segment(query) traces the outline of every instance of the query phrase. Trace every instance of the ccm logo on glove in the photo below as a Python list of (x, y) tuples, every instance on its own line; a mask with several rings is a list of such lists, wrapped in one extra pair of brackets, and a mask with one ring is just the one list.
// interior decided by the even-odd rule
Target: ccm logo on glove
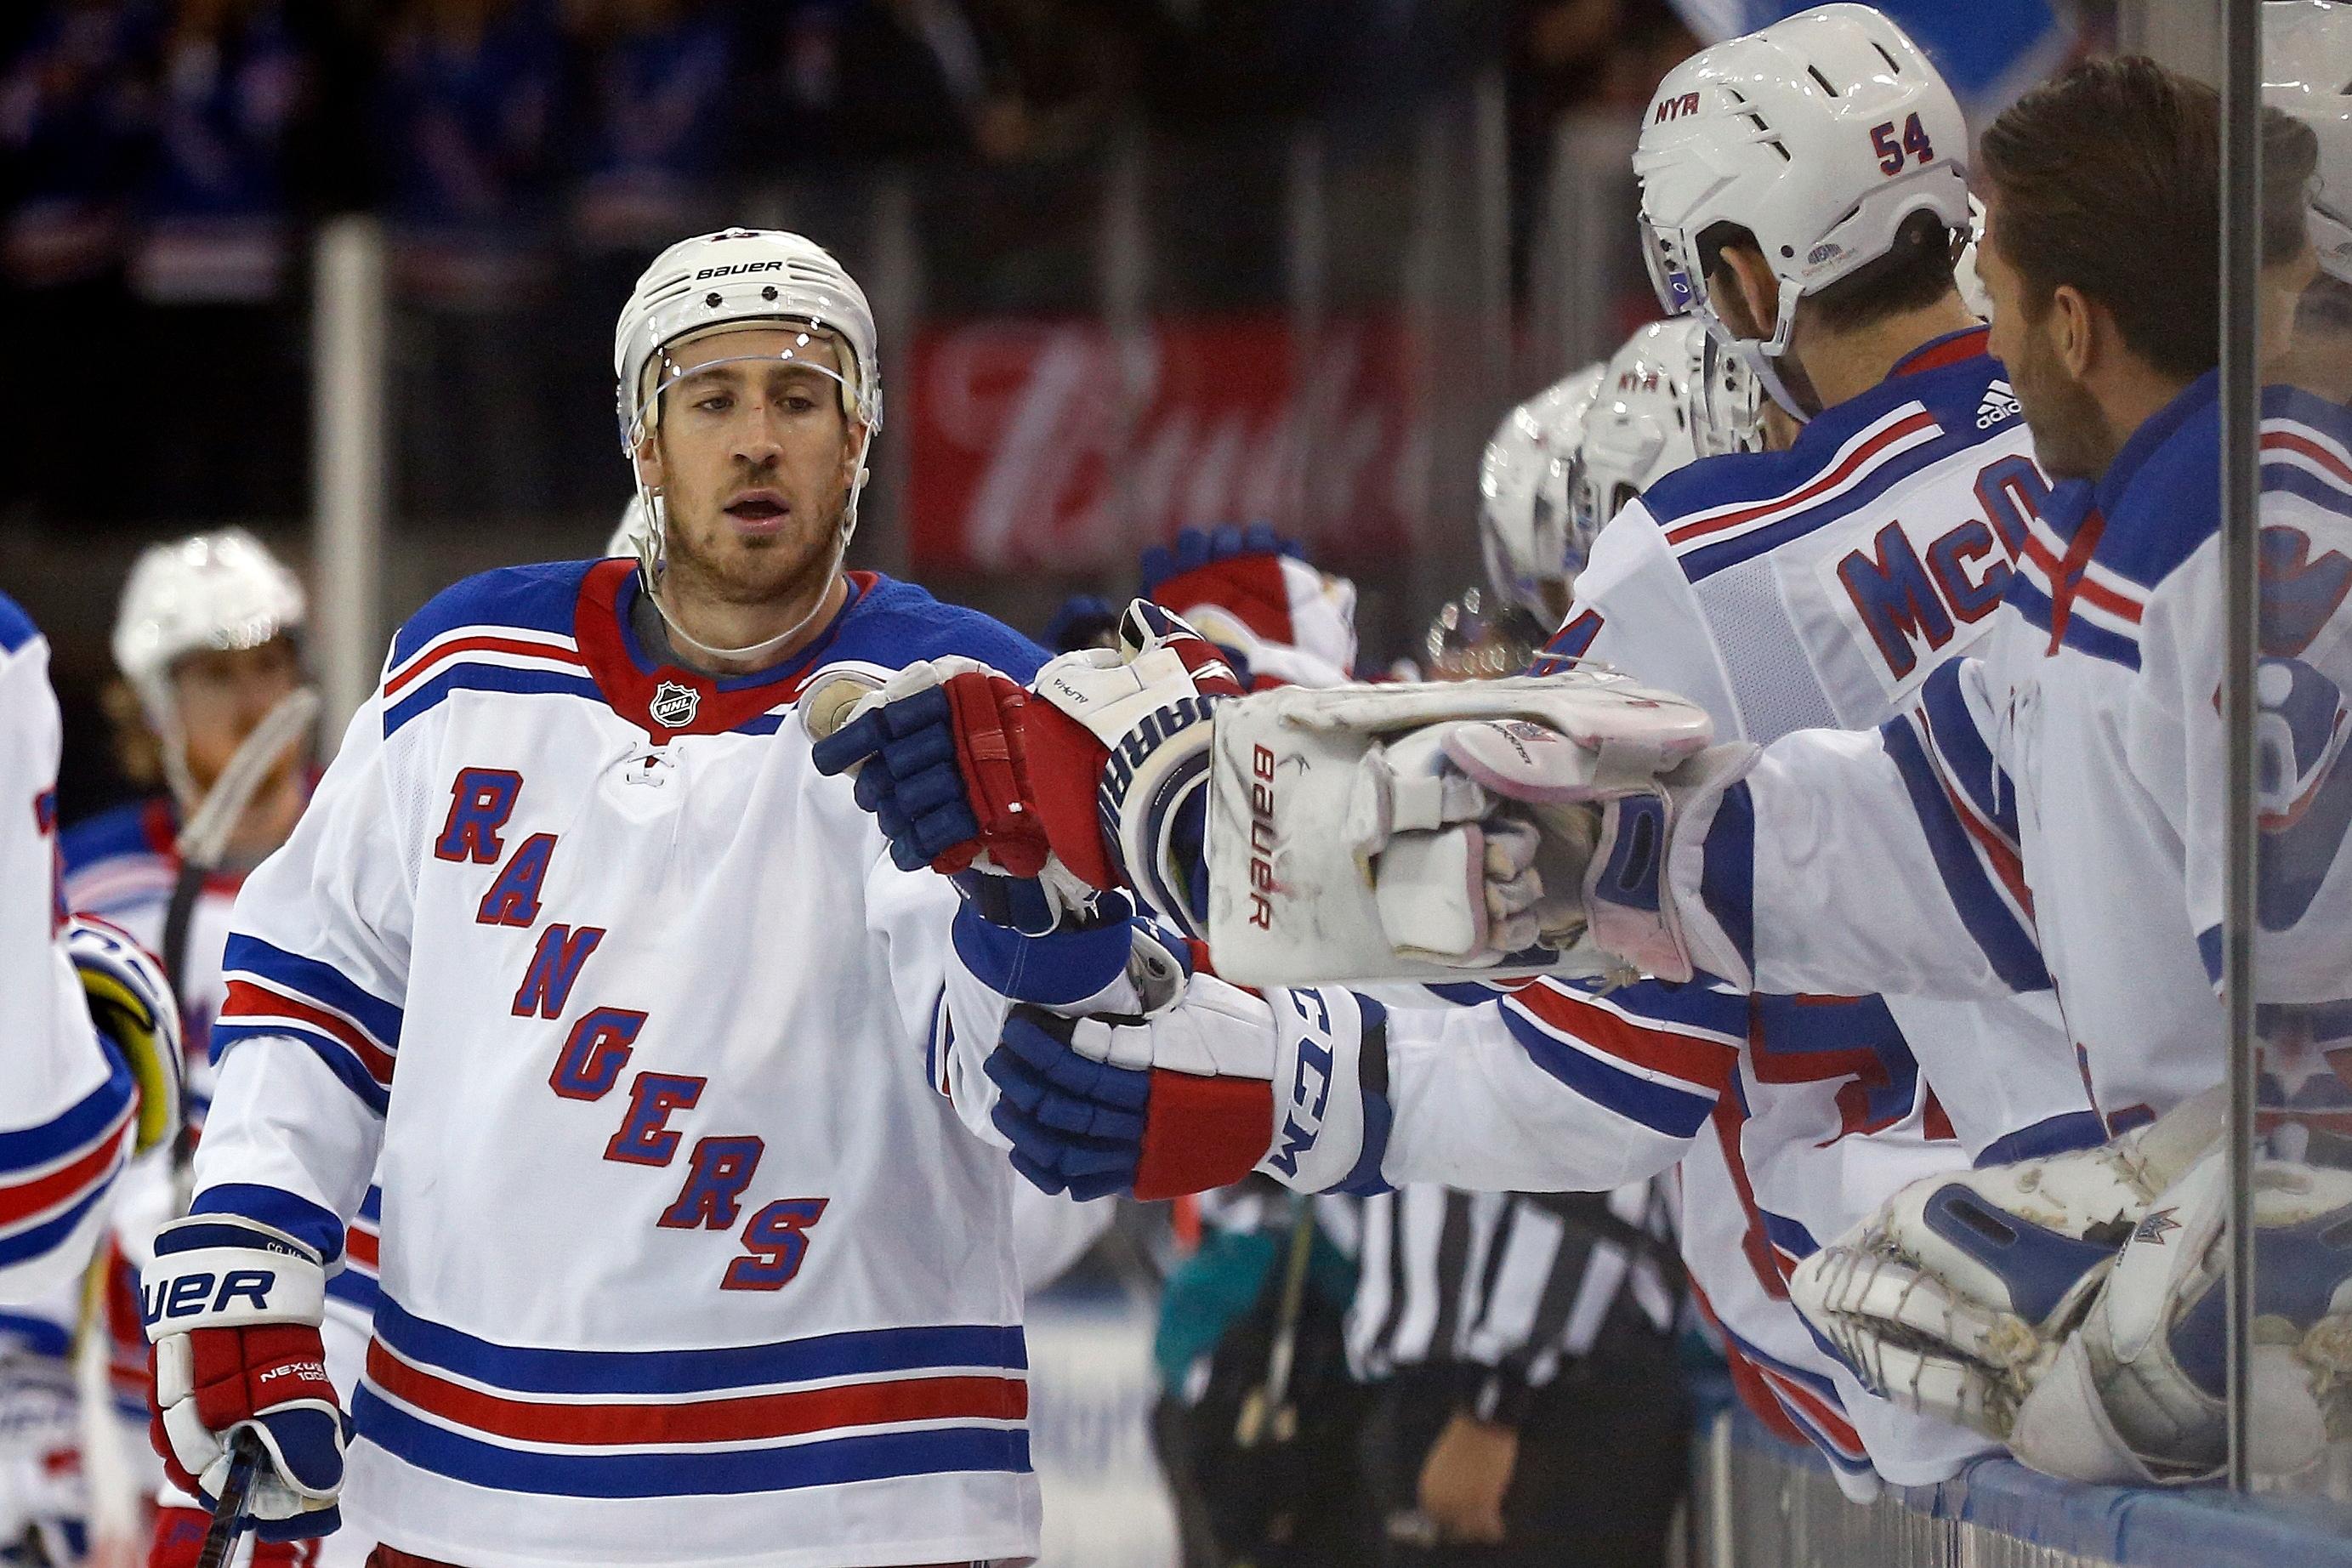
[(183, 1275), (142, 1290), (142, 1320), (149, 1327), (166, 1319), (182, 1318), (225, 1310), (235, 1297), (244, 1297), (255, 1310), (268, 1310), (269, 1291), (278, 1279), (272, 1271), (239, 1269), (217, 1275), (200, 1273)]

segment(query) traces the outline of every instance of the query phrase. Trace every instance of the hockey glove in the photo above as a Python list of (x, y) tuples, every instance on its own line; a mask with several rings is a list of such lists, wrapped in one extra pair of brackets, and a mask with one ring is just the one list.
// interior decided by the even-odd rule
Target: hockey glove
[[(213, 1520), (210, 1511), (183, 1505), (166, 1504), (157, 1509), (145, 1568), (198, 1568), (203, 1544)], [(318, 1561), (320, 1548), (315, 1538), (296, 1541), (255, 1542), (247, 1562), (248, 1568), (309, 1568)]]
[(327, 1534), (337, 1528), (348, 1424), (325, 1369), (320, 1332), (325, 1274), (316, 1252), (269, 1226), (235, 1216), (199, 1214), (170, 1224), (155, 1238), (155, 1261), (142, 1273), (142, 1304), (152, 1351), (151, 1437), (172, 1481), (212, 1506), (229, 1469), (229, 1445), (238, 1430), (253, 1430), (265, 1450), (266, 1467), (257, 1468), (248, 1504), (259, 1539), (281, 1542)]
[[(2158, 1121), (2097, 1147), (1916, 1181), (1891, 1196), (1874, 1215), (1801, 1263), (1790, 1279), (1790, 1296), (1821, 1337), (1873, 1392), (1899, 1405), (1950, 1420), (2011, 1445), (2029, 1463), (2082, 1479), (2114, 1463), (2119, 1446), (2102, 1439), (2089, 1405), (2064, 1403), (2084, 1378), (2078, 1339), (2127, 1240), (2146, 1226), (2152, 1201), (2191, 1165), (2218, 1132), (2224, 1101), (2208, 1093)], [(2042, 1386), (2055, 1375), (2065, 1390), (2046, 1396)]]
[(1354, 584), (1310, 565), (1301, 546), (1261, 522), (1244, 528), (1183, 529), (1171, 546), (1153, 546), (1141, 558), (1142, 594), (1153, 603), (1174, 613), (1224, 651), (1251, 690), (1273, 685), (1331, 686), (1349, 679), (1357, 651)]
[(63, 936), (94, 1024), (131, 1072), (141, 1094), (134, 1151), (141, 1153), (171, 1141), (181, 1129), (183, 1044), (179, 1012), (160, 963), (124, 931), (106, 921), (76, 915), (68, 920)]
[(1122, 1192), (1148, 1200), (1213, 1189), (1260, 1169), (1303, 1191), (1377, 1192), (1391, 1115), (1385, 1095), (1385, 1013), (1378, 1003), (1345, 991), (1279, 991), (1264, 999), (1206, 975), (1195, 975), (1181, 1005), (1149, 1019), (1115, 1015), (1075, 1018), (1027, 1004), (1013, 1010), (984, 1069), (1000, 1092), (992, 1117), (1022, 1173), (1041, 1189), (1085, 1199)]
[[(1726, 814), (1726, 798), (1753, 765), (1759, 750), (1749, 743), (1728, 743), (1710, 747), (1659, 778), (1654, 788), (1609, 800), (1600, 814), (1597, 838), (1583, 874), (1584, 904), (1591, 942), (1643, 973), (1677, 984), (1704, 971), (1744, 990), (1751, 987), (1752, 960), (1743, 937), (1747, 910), (1726, 910), (1710, 902), (1709, 856), (1738, 862), (1730, 876), (1734, 886), (1744, 888), (1748, 879), (1746, 792)], [(1709, 841), (1719, 814), (1727, 816), (1719, 846)]]

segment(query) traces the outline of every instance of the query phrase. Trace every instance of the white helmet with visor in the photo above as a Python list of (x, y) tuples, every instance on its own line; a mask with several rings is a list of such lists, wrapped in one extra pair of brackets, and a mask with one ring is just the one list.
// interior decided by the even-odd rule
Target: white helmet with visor
[[(1669, 313), (1697, 312), (1792, 416), (1806, 417), (1781, 383), (1775, 362), (1790, 346), (1798, 302), (1888, 254), (1911, 215), (1930, 212), (1957, 237), (1970, 232), (1966, 169), (1969, 132), (1956, 98), (1927, 58), (1892, 21), (1866, 5), (1835, 3), (1701, 50), (1664, 77), (1645, 114), (1635, 154), (1644, 257), (1661, 303)], [(1751, 236), (1780, 284), (1777, 315), (1761, 340), (1734, 337), (1709, 291), (1706, 265), (1732, 229)]]
[(1644, 492), (1655, 480), (1697, 459), (1730, 452), (1761, 450), (1760, 387), (1742, 363), (1715, 344), (1703, 321), (1679, 318), (1640, 328), (1608, 363), (1600, 392), (1586, 416), (1569, 516), (1573, 550), (1587, 558), (1599, 531), (1628, 500)]
[[(836, 560), (856, 529), (858, 498), (869, 476), (866, 460), (882, 419), (877, 331), (872, 309), (860, 287), (828, 252), (803, 236), (783, 231), (734, 227), (682, 240), (664, 250), (641, 276), (617, 322), (614, 351), (617, 413), (624, 452), (633, 460), (659, 427), (664, 393), (682, 374), (671, 353), (683, 344), (723, 331), (755, 327), (798, 328), (785, 347), (742, 358), (794, 363), (835, 381), (857, 446), (857, 461), (835, 543)], [(657, 590), (663, 564), (665, 521), (660, 494), (640, 478), (636, 484), (646, 523), (635, 535), (648, 593)], [(808, 352), (819, 342), (830, 348), (833, 364)], [(707, 650), (734, 656), (756, 650)]]
[(1497, 595), (1543, 619), (1548, 629), (1558, 624), (1567, 606), (1569, 587), (1583, 562), (1572, 548), (1566, 518), (1583, 416), (1601, 384), (1604, 366), (1595, 361), (1507, 413), (1483, 453), (1479, 475), (1481, 548), (1488, 583)]

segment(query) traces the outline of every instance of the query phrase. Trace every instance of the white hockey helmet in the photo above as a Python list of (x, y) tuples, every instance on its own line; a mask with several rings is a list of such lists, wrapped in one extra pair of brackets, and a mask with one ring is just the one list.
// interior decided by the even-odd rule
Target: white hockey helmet
[(1555, 624), (1565, 608), (1567, 585), (1583, 563), (1572, 548), (1566, 514), (1584, 415), (1601, 384), (1604, 366), (1595, 361), (1507, 413), (1482, 455), (1479, 476), (1481, 548), (1489, 585), (1502, 598)]
[[(1657, 296), (1669, 313), (1696, 310), (1793, 416), (1805, 417), (1780, 383), (1774, 361), (1789, 348), (1798, 301), (1888, 254), (1907, 217), (1931, 212), (1955, 235), (1968, 233), (1967, 126), (1955, 97), (1927, 58), (1893, 22), (1867, 5), (1836, 3), (1806, 11), (1756, 32), (1702, 49), (1665, 76), (1646, 110), (1633, 163), (1641, 187), (1642, 243)], [(1727, 225), (1751, 234), (1780, 283), (1778, 315), (1766, 340), (1733, 339), (1709, 296), (1705, 262), (1712, 258), (1710, 232)]]
[(2272, 0), (2262, 7), (2266, 103), (2308, 124), (2317, 142), (2317, 182), (2313, 195), (2309, 229), (2319, 266), (2329, 277), (2352, 285), (2352, 5), (2327, 4), (2318, 0)]
[[(662, 390), (675, 375), (665, 351), (689, 339), (733, 328), (796, 323), (832, 341), (839, 369), (811, 365), (839, 384), (845, 416), (862, 431), (858, 469), (845, 509), (841, 542), (844, 547), (856, 528), (858, 497), (869, 475), (865, 460), (882, 419), (877, 332), (873, 311), (861, 288), (828, 252), (803, 236), (783, 231), (734, 227), (682, 240), (664, 250), (641, 276), (616, 324), (614, 353), (616, 405), (624, 453), (631, 458), (658, 425)], [(650, 584), (660, 573), (663, 531), (648, 526), (639, 553)], [(639, 484), (639, 496), (650, 520), (659, 519), (658, 500)]]
[(1686, 316), (1640, 328), (1608, 363), (1598, 395), (1586, 415), (1569, 515), (1573, 551), (1588, 556), (1597, 532), (1627, 502), (1659, 479), (1701, 458), (1760, 449), (1760, 386), (1741, 363), (1714, 343), (1703, 321)]
[(132, 567), (120, 603), (110, 645), (115, 662), (136, 693), (151, 725), (167, 737), (177, 725), (170, 675), (178, 659), (197, 650), (252, 648), (299, 630), (306, 617), (307, 601), (299, 582), (254, 535), (240, 527), (158, 543), (142, 552)]
[(1968, 310), (1981, 321), (1990, 322), (1993, 304), (1977, 267), (1977, 250), (1984, 226), (1985, 209), (1980, 200), (1972, 195), (1969, 199), (1970, 224), (1966, 242), (1954, 257), (1954, 281)]

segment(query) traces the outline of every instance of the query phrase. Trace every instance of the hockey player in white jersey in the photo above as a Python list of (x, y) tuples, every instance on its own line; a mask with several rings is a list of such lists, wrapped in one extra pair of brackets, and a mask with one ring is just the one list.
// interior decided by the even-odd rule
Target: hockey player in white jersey
[[(1043, 655), (1001, 625), (843, 563), (882, 408), (874, 319), (860, 289), (825, 251), (796, 235), (734, 228), (679, 243), (654, 261), (620, 317), (614, 363), (624, 441), (649, 510), (643, 558), (506, 569), (459, 584), (407, 622), (292, 839), (247, 879), (226, 948), (230, 994), (213, 1034), (220, 1068), (190, 1218), (164, 1230), (143, 1284), (171, 1468), (211, 1496), (244, 1434), (265, 1450), (254, 1511), (270, 1535), (317, 1534), (341, 1503), (382, 1564), (727, 1563), (845, 1568), (1024, 1557), (1037, 1550), (1018, 1279), (1005, 1218), (1012, 1175), (934, 1088), (950, 884), (899, 869), (847, 786), (815, 775), (793, 708), (821, 667), (883, 677), (909, 660), (960, 656), (1021, 669)], [(373, 1340), (348, 1430), (318, 1364), (321, 1296), (380, 1150), (383, 1232)]]
[(0, 595), (0, 993), (10, 1000), (0, 1020), (0, 1079), (10, 1089), (0, 1113), (0, 1304), (43, 1302), (80, 1277), (104, 1228), (107, 1199), (130, 1153), (165, 1142), (178, 1125), (180, 1027), (162, 971), (133, 940), (101, 921), (68, 919), (58, 887), (55, 791), (62, 727), (48, 679), (48, 645), (16, 603)]
[(67, 916), (58, 883), (55, 793), (61, 721), (48, 681), (48, 645), (16, 604), (0, 595), (0, 1547), (31, 1546), (63, 1562), (79, 1552), (87, 1504), (73, 1459), (78, 1439), (68, 1355), (80, 1309), (80, 1281), (103, 1235), (110, 1195), (133, 1155), (166, 1145), (179, 1124), (180, 1026), (162, 968), (129, 937), (106, 922)]
[[(2219, 1152), (2198, 1162), (2197, 1118), (2221, 1074), (2222, 612), (2215, 276), (2195, 266), (2151, 274), (2116, 248), (2126, 232), (2180, 255), (2212, 255), (2219, 225), (2218, 107), (2211, 90), (2141, 60), (2084, 65), (2021, 100), (1984, 136), (1990, 215), (1980, 258), (2002, 354), (2057, 488), (2042, 507), (1981, 654), (1937, 669), (1902, 715), (1871, 736), (1796, 732), (1769, 746), (1744, 781), (1675, 821), (1647, 894), (1711, 966), (1776, 986), (1835, 988), (1885, 977), (1940, 995), (1995, 995), (2048, 976), (2105, 1125), (2123, 1136), (2095, 1157), (1918, 1188), (1799, 1272), (1800, 1299), (1842, 1351), (1891, 1392), (2008, 1436), (2021, 1458), (2065, 1474), (2112, 1480), (2192, 1475), (2218, 1464), (2222, 1446)], [(2303, 1085), (2333, 1088), (2326, 1062), (2351, 967), (2343, 847), (2346, 528), (2352, 503), (2352, 420), (2340, 406), (2276, 385), (2264, 392), (2262, 433), (2263, 869), (2258, 1002), (2279, 1124), (2294, 1126)], [(2348, 1199), (2342, 1173), (2277, 1163), (2257, 1175), (2256, 1221), (2285, 1248), (2257, 1282), (2256, 1311), (2274, 1320), (2257, 1351), (2256, 1468), (2289, 1471), (2311, 1462), (2333, 1421), (2321, 1402), (2340, 1381), (2340, 1269), (2292, 1239), (2340, 1223)], [(2273, 114), (2264, 123), (2262, 253), (2274, 279), (2312, 270), (2304, 206), (2315, 153), (2305, 129)]]
[[(1970, 218), (1959, 163), (1966, 135), (1948, 91), (1898, 29), (1862, 7), (1832, 6), (1700, 55), (1668, 79), (1648, 115), (1639, 161), (1652, 242), (1679, 246), (1664, 294), (1705, 308), (1720, 335), (1810, 427), (1789, 452), (1698, 464), (1664, 479), (1601, 531), (1553, 653), (1559, 661), (1598, 657), (1700, 698), (1722, 733), (1771, 736), (1807, 722), (1871, 725), (1977, 634), (1999, 595), (2042, 482), (2007, 389), (1954, 285), (1951, 256)], [(1249, 1157), (1305, 1185), (1426, 1177), (1470, 1186), (1601, 1185), (1674, 1163), (1714, 1121), (1739, 1202), (1709, 1204), (1707, 1216), (1735, 1221), (1694, 1255), (1762, 1261), (1764, 1293), (1778, 1296), (1786, 1269), (1911, 1174), (1964, 1163), (1952, 1144), (1840, 1140), (1910, 1122), (1992, 1156), (2098, 1138), (2072, 1054), (2051, 1017), (2009, 1000), (1967, 1008), (1916, 998), (1836, 1003), (1643, 985), (1601, 999), (1548, 982), (1431, 1024), (1340, 992), (1243, 1004), (1204, 980), (1202, 1015), (1181, 1007), (1158, 1031), (1119, 1031), (1120, 1066), (1203, 1060), (1199, 1029), (1227, 1037), (1229, 1078), (1254, 1054), (1276, 1085)], [(1140, 1148), (1112, 1153), (1124, 1131), (1070, 1135), (1071, 1099), (1159, 1092), (1166, 1078), (1071, 1071), (1088, 1089), (1074, 1096), (1053, 1075), (1087, 1032), (1034, 1017), (1014, 1019), (997, 1080), (1023, 1079), (998, 1118), (1027, 1167), (1056, 1180), (1165, 1182), (1156, 1110), (1128, 1106)], [(1782, 1351), (1754, 1347), (1808, 1425), (1851, 1469), (1863, 1464), (1829, 1384), (1843, 1375), (1781, 1311)], [(1586, 518), (1649, 477), (1685, 405), (1669, 399), (1664, 419), (1634, 408), (1585, 416), (1623, 449), (1586, 467)], [(1880, 1425), (1874, 1450), (1897, 1479), (1933, 1479), (1980, 1444), (1972, 1435), (1865, 1400)], [(1136, 780), (1124, 800), (1162, 811), (1143, 782), (1171, 774), (1169, 737), (1094, 726)], [(1706, 381), (1688, 327), (1658, 329), (1615, 374), (1635, 394), (1657, 378), (1639, 351), (1673, 341), (1682, 384)], [(1465, 963), (1493, 963), (1532, 935), (1507, 904)], [(1913, 1049), (1951, 1081), (1954, 1128), (1920, 1081)], [(1360, 1041), (1387, 1090), (1352, 1105)], [(1167, 833), (1123, 834), (1131, 865)], [(1433, 884), (1414, 907), (1443, 910), (1449, 895)]]
[[(212, 1095), (211, 1030), (227, 993), (220, 964), (236, 896), (250, 869), (290, 835), (314, 784), (300, 648), (309, 607), (299, 582), (257, 538), (236, 528), (155, 544), (135, 562), (118, 609), (112, 652), (137, 704), (121, 750), (152, 758), (165, 790), (73, 824), (59, 838), (68, 907), (110, 920), (174, 965), (186, 1044), (186, 1115), (191, 1136), (200, 1136)], [(112, 1268), (131, 1277), (108, 1292), (110, 1334), (116, 1340), (115, 1397), (136, 1414), (141, 1486), (156, 1499), (149, 1568), (182, 1568), (194, 1563), (209, 1518), (194, 1497), (169, 1483), (143, 1438), (148, 1398), (146, 1338), (137, 1312), (113, 1309), (136, 1301), (135, 1271), (150, 1261), (156, 1228), (178, 1216), (185, 1152), (174, 1150), (141, 1162), (126, 1173), (115, 1209)], [(358, 1384), (374, 1302), (378, 1198), (372, 1187), (344, 1241), (345, 1267), (328, 1282), (322, 1332), (329, 1374), (346, 1401)], [(258, 1562), (316, 1562), (327, 1568), (358, 1568), (371, 1544), (340, 1534), (326, 1543), (260, 1542)]]

